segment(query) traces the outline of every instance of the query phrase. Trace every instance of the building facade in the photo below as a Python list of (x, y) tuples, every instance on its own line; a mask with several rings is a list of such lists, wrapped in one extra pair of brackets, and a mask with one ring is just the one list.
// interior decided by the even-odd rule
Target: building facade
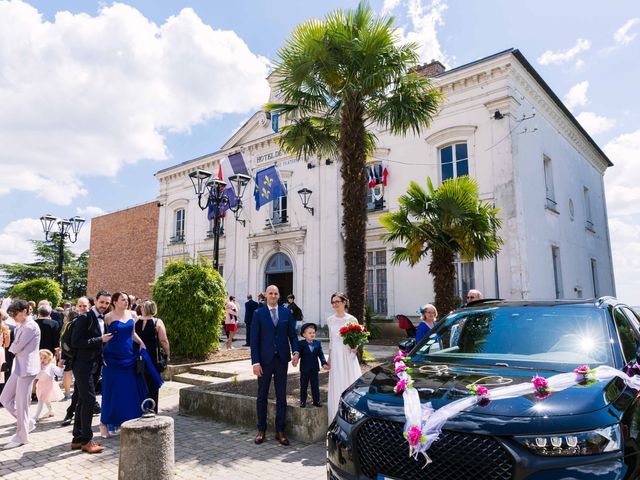
[[(367, 266), (367, 294), (369, 304), (378, 315), (415, 314), (419, 305), (433, 300), (433, 288), (426, 261), (414, 267), (390, 264), (392, 246), (381, 241), (380, 214), (398, 208), (398, 199), (413, 180), (425, 185), (428, 176), (436, 185), (453, 176), (470, 175), (478, 181), (481, 199), (498, 207), (505, 226), (498, 233), (506, 242), (497, 258), (486, 261), (457, 263), (457, 292), (461, 297), (469, 288), (478, 288), (487, 297), (514, 299), (585, 298), (615, 293), (603, 178), (610, 161), (518, 50), (508, 50), (446, 72), (437, 61), (422, 68), (446, 99), (430, 127), (419, 135), (400, 137), (378, 130), (378, 147), (370, 161), (372, 184), (368, 194)], [(289, 195), (256, 212), (252, 195), (253, 181), (244, 196), (243, 225), (228, 211), (220, 244), (220, 267), (229, 292), (242, 299), (248, 292), (254, 295), (273, 282), (281, 287), (281, 294), (294, 293), (308, 320), (321, 321), (331, 314), (330, 294), (344, 288), (343, 243), (344, 228), (341, 216), (341, 181), (337, 159), (317, 158), (296, 158), (281, 151), (268, 114), (260, 110), (217, 151), (158, 172), (160, 216), (157, 244), (156, 276), (169, 259), (213, 256), (212, 223), (198, 206), (188, 174), (199, 168), (217, 173), (220, 160), (240, 151), (251, 175), (275, 163)], [(314, 213), (304, 208), (297, 192), (304, 187), (312, 191), (308, 204)]]
[(99, 290), (122, 291), (147, 299), (151, 299), (151, 286), (155, 278), (159, 214), (158, 202), (156, 200), (147, 203), (93, 218), (91, 222), (90, 251), (88, 266), (88, 274), (87, 295), (94, 296)]

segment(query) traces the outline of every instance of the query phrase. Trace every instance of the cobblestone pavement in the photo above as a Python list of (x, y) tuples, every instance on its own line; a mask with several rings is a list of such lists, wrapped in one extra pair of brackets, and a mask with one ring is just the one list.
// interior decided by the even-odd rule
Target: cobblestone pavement
[[(294, 442), (288, 447), (281, 447), (273, 438), (273, 433), (268, 431), (268, 440), (262, 445), (253, 444), (254, 431), (199, 418), (178, 415), (179, 389), (186, 385), (168, 381), (161, 389), (160, 414), (173, 417), (175, 422), (175, 478), (189, 480), (214, 479), (294, 478), (298, 480), (318, 480), (326, 478), (324, 442), (309, 444)], [(0, 478), (5, 480), (55, 478), (92, 479), (117, 479), (118, 474), (119, 438), (100, 439), (98, 432), (98, 417), (94, 417), (94, 432), (98, 441), (107, 447), (103, 453), (92, 455), (70, 450), (71, 427), (59, 427), (69, 402), (56, 402), (54, 406), (55, 417), (42, 421), (30, 435), (30, 444), (11, 450), (0, 450)], [(4, 409), (0, 409), (0, 447), (9, 441), (15, 430), (13, 419)], [(35, 412), (35, 403), (31, 407)]]

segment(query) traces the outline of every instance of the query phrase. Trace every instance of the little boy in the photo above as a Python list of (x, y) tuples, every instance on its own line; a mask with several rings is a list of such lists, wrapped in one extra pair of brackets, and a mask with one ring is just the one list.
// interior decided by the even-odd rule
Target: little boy
[(322, 350), (321, 343), (315, 339), (317, 327), (314, 323), (305, 323), (301, 328), (301, 334), (305, 340), (299, 344), (300, 364), (300, 384), (301, 388), (300, 397), (300, 407), (305, 409), (306, 405), (308, 384), (311, 383), (313, 405), (317, 407), (321, 407), (319, 385), (319, 368), (318, 359), (325, 370), (329, 369)]

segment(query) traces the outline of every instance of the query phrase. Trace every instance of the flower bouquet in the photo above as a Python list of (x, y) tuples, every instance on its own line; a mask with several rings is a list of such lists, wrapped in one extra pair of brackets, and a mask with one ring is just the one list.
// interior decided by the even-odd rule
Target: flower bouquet
[(343, 340), (343, 344), (348, 346), (352, 349), (356, 349), (360, 346), (368, 343), (368, 337), (370, 336), (370, 332), (362, 325), (356, 322), (352, 321), (347, 323), (342, 327), (340, 328), (339, 332)]

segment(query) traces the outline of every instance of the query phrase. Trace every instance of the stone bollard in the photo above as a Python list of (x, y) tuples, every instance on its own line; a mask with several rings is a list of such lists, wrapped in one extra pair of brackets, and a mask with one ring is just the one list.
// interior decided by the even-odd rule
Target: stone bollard
[(145, 479), (162, 480), (172, 480), (174, 476), (174, 422), (172, 418), (164, 416), (155, 416), (146, 414), (142, 418), (127, 421), (121, 425), (120, 437), (119, 480), (141, 480)]

